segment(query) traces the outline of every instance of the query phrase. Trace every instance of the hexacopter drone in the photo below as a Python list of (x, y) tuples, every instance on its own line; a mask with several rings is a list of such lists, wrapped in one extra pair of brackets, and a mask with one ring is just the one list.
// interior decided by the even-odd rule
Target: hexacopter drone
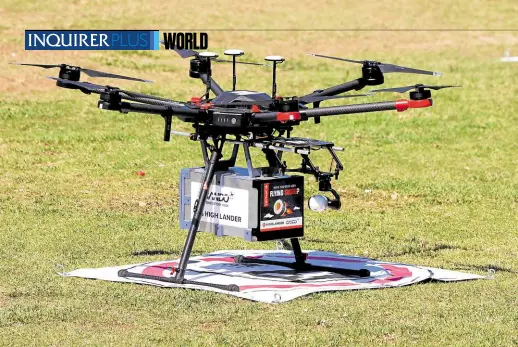
[[(272, 94), (246, 90), (236, 90), (236, 64), (265, 65), (248, 62), (240, 62), (235, 59), (245, 53), (241, 50), (225, 50), (225, 55), (231, 56), (232, 60), (219, 60), (216, 53), (174, 49), (183, 58), (191, 58), (189, 76), (201, 80), (205, 86), (205, 94), (185, 102), (80, 81), (81, 71), (91, 77), (115, 78), (146, 82), (150, 81), (66, 65), (19, 64), (49, 68), (59, 68), (59, 78), (50, 77), (60, 87), (79, 90), (87, 94), (100, 94), (99, 109), (123, 112), (135, 112), (161, 115), (165, 119), (164, 141), (169, 141), (171, 134), (188, 136), (190, 140), (200, 142), (204, 163), (204, 167), (186, 168), (181, 171), (180, 198), (180, 224), (188, 233), (178, 266), (172, 269), (171, 276), (167, 278), (121, 271), (121, 277), (140, 277), (183, 284), (204, 285), (230, 291), (240, 291), (237, 285), (223, 285), (187, 280), (184, 277), (197, 232), (202, 231), (211, 232), (218, 236), (234, 236), (250, 241), (261, 241), (290, 239), (295, 262), (283, 262), (239, 256), (234, 259), (237, 264), (268, 264), (282, 266), (299, 271), (327, 271), (349, 276), (368, 277), (371, 273), (366, 269), (355, 270), (312, 265), (306, 262), (306, 254), (302, 252), (298, 239), (304, 235), (303, 215), (304, 207), (304, 181), (302, 176), (289, 173), (309, 174), (315, 176), (320, 191), (331, 193), (332, 198), (317, 194), (309, 199), (309, 207), (314, 210), (340, 209), (340, 197), (331, 184), (333, 177), (337, 179), (343, 166), (335, 152), (342, 150), (331, 142), (290, 136), (294, 127), (311, 118), (318, 124), (323, 116), (330, 116), (392, 110), (401, 112), (411, 108), (432, 107), (431, 91), (457, 86), (432, 86), (419, 84), (405, 87), (374, 90), (370, 92), (410, 92), (409, 99), (327, 107), (319, 107), (326, 100), (369, 95), (363, 94), (337, 96), (346, 92), (384, 83), (384, 74), (397, 72), (440, 76), (437, 72), (421, 70), (373, 61), (361, 61), (310, 54), (314, 56), (362, 64), (362, 74), (360, 78), (298, 97), (279, 97), (276, 92), (276, 67), (285, 61), (282, 56), (268, 56), (264, 59), (273, 65)], [(225, 91), (212, 77), (212, 62), (229, 62), (233, 64), (233, 86), (231, 91)], [(323, 171), (310, 160), (310, 152), (322, 149), (328, 151), (332, 159), (330, 171)], [(250, 154), (250, 147), (262, 149), (269, 166), (257, 168), (253, 166)], [(193, 125), (193, 133), (184, 133), (170, 130), (173, 117)], [(290, 169), (282, 158), (284, 151), (301, 155), (301, 166)], [(240, 168), (235, 166), (240, 145), (243, 149), (247, 168)], [(233, 144), (231, 156), (223, 161), (222, 154), (225, 143)]]

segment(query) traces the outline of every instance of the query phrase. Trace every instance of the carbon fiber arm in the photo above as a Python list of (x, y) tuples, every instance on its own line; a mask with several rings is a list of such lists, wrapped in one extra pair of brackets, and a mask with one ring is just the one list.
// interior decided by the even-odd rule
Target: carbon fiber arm
[(184, 121), (193, 121), (204, 114), (198, 109), (192, 109), (185, 106), (161, 105), (154, 105), (139, 103), (135, 103), (121, 102), (118, 110), (123, 113), (133, 112), (140, 113), (155, 114), (164, 116), (165, 115), (169, 115), (174, 116)]
[[(215, 80), (211, 77), (211, 90), (216, 96), (222, 93), (223, 93), (224, 90), (217, 84)], [(200, 78), (203, 82), (206, 86), (207, 84), (208, 79), (206, 74), (200, 74)]]
[(386, 101), (384, 102), (380, 102), (364, 104), (352, 105), (339, 106), (309, 109), (300, 111), (302, 117), (314, 117), (327, 116), (348, 114), (363, 113), (371, 112), (392, 110), (396, 110), (396, 102), (392, 101)]
[(153, 105), (133, 103), (121, 102), (120, 105), (120, 112), (125, 113), (132, 112), (152, 114), (162, 114), (171, 113), (171, 111), (168, 107), (164, 106)]
[(133, 112), (144, 111), (149, 111), (145, 113), (157, 113), (159, 114), (170, 113), (174, 115), (191, 116), (196, 116), (200, 114), (200, 109), (193, 109), (185, 106), (177, 105), (179, 106), (174, 105), (154, 104), (156, 105), (149, 104), (127, 103), (121, 103), (121, 105), (129, 106), (128, 110)]
[(297, 121), (307, 120), (312, 117), (316, 117), (340, 115), (373, 112), (393, 110), (400, 112), (404, 111), (410, 108), (422, 108), (432, 106), (432, 99), (425, 99), (421, 100), (406, 100), (388, 101), (372, 103), (339, 106), (319, 108), (305, 109), (295, 112), (267, 112), (255, 113), (252, 118), (258, 123), (280, 122)]
[[(254, 119), (260, 123), (265, 123), (278, 121), (299, 120), (306, 120), (311, 117), (329, 116), (336, 115), (360, 113), (391, 110), (396, 110), (395, 101), (390, 101), (388, 102), (383, 102), (364, 104), (339, 106), (333, 107), (316, 108), (301, 110), (298, 112), (292, 112), (294, 118), (290, 120), (290, 112), (263, 112), (254, 114)], [(297, 114), (299, 118), (297, 120)]]
[(346, 92), (354, 90), (359, 90), (365, 87), (365, 84), (361, 78), (354, 80), (338, 85), (325, 89), (319, 92), (314, 92), (301, 97), (302, 98), (306, 96), (332, 96), (340, 94)]
[(138, 93), (122, 91), (118, 93), (121, 97), (121, 98), (126, 100), (138, 102), (146, 104), (153, 105), (177, 107), (185, 107), (185, 104), (180, 102), (163, 98), (156, 97)]

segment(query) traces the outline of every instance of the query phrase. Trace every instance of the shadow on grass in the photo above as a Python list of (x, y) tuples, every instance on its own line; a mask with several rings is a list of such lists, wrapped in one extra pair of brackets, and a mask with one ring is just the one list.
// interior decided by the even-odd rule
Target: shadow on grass
[(178, 252), (158, 249), (159, 250), (149, 250), (145, 249), (147, 250), (135, 251), (130, 254), (133, 256), (146, 256), (165, 255), (178, 255)]
[(305, 238), (300, 241), (316, 243), (329, 244), (347, 244), (350, 242), (344, 241), (327, 240), (315, 239), (309, 239)]
[(437, 243), (430, 246), (426, 245), (422, 245), (417, 247), (410, 247), (407, 249), (400, 252), (391, 252), (385, 253), (380, 255), (380, 257), (397, 257), (406, 255), (417, 254), (421, 255), (425, 254), (429, 254), (445, 250), (459, 250), (468, 251), (469, 249), (465, 247), (458, 246), (445, 244), (441, 243)]

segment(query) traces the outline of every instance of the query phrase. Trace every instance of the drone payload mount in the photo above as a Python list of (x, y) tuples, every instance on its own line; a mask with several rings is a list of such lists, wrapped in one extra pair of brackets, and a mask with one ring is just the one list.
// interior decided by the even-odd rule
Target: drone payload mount
[[(50, 77), (59, 87), (79, 90), (86, 94), (99, 94), (98, 108), (125, 113), (134, 112), (160, 115), (165, 120), (164, 141), (169, 141), (171, 134), (182, 135), (200, 143), (204, 166), (184, 169), (181, 173), (180, 196), (180, 227), (189, 230), (178, 266), (172, 269), (170, 278), (121, 271), (120, 277), (139, 277), (182, 284), (203, 285), (229, 291), (240, 291), (239, 286), (208, 283), (185, 279), (185, 272), (198, 230), (212, 233), (217, 236), (234, 236), (249, 241), (261, 241), (290, 239), (295, 262), (283, 262), (236, 255), (234, 262), (241, 264), (268, 264), (281, 266), (300, 271), (328, 271), (347, 276), (370, 277), (369, 269), (347, 269), (313, 265), (307, 262), (298, 239), (304, 235), (304, 178), (296, 173), (314, 175), (320, 191), (330, 193), (332, 197), (316, 195), (309, 198), (308, 205), (312, 210), (337, 209), (341, 207), (340, 196), (332, 187), (331, 181), (338, 178), (343, 166), (335, 151), (343, 151), (331, 142), (290, 136), (294, 127), (312, 118), (317, 125), (323, 116), (330, 116), (392, 110), (401, 112), (411, 108), (432, 107), (431, 91), (457, 86), (432, 86), (420, 84), (410, 86), (375, 90), (370, 92), (410, 92), (410, 99), (326, 107), (319, 107), (322, 102), (333, 99), (366, 96), (371, 94), (338, 95), (353, 90), (360, 90), (367, 86), (384, 84), (384, 73), (407, 73), (439, 76), (440, 73), (367, 60), (363, 61), (312, 54), (314, 56), (362, 64), (362, 76), (357, 79), (324, 89), (320, 89), (300, 97), (281, 97), (277, 95), (276, 73), (277, 65), (285, 62), (282, 56), (268, 56), (264, 59), (271, 65), (237, 61), (245, 52), (236, 49), (226, 50), (224, 55), (231, 56), (233, 60), (221, 60), (216, 53), (174, 49), (183, 58), (191, 58), (189, 76), (202, 81), (205, 86), (205, 94), (185, 102), (80, 81), (81, 71), (91, 77), (114, 78), (145, 82), (151, 81), (68, 65), (20, 64), (45, 68), (59, 68), (59, 78)], [(271, 97), (267, 93), (236, 89), (236, 64), (262, 65), (272, 67), (273, 76)], [(212, 77), (213, 62), (233, 63), (233, 86), (231, 91), (224, 91)], [(310, 160), (310, 153), (319, 150), (327, 151), (331, 158), (331, 171), (323, 171)], [(259, 148), (264, 154), (268, 163), (268, 167), (253, 167), (249, 148)], [(172, 117), (193, 124), (193, 133), (185, 133), (172, 130)], [(298, 154), (301, 158), (300, 167), (290, 168), (282, 158), (284, 152)], [(235, 167), (240, 146), (242, 147), (246, 163), (246, 168)], [(224, 144), (232, 145), (231, 155), (226, 160), (222, 158)], [(210, 99), (211, 92), (216, 96)]]

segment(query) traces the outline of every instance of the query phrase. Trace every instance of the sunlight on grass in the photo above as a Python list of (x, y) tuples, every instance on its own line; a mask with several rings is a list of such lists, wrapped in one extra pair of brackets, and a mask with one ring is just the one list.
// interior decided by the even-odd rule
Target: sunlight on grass
[[(278, 90), (281, 95), (299, 95), (359, 77), (359, 66), (305, 56), (311, 52), (361, 59), (367, 58), (443, 72), (442, 78), (400, 74), (386, 75), (386, 87), (417, 83), (460, 84), (464, 87), (434, 93), (434, 107), (429, 109), (323, 118), (319, 127), (309, 122), (298, 127), (293, 135), (327, 139), (346, 149), (340, 156), (346, 168), (336, 185), (344, 205), (338, 212), (307, 213), (304, 247), (484, 274), (489, 267), (497, 269), (496, 280), (446, 284), (431, 283), (398, 289), (316, 294), (281, 305), (263, 305), (214, 293), (156, 288), (62, 278), (54, 274), (54, 264), (61, 263), (68, 269), (135, 263), (177, 257), (186, 234), (177, 226), (179, 169), (201, 164), (198, 144), (174, 136), (169, 144), (161, 141), (163, 121), (151, 115), (107, 113), (96, 108), (97, 97), (57, 88), (45, 77), (56, 72), (6, 65), (13, 61), (75, 64), (156, 81), (151, 85), (122, 81), (94, 81), (181, 100), (203, 93), (201, 83), (188, 77), (188, 62), (169, 52), (23, 52), (23, 30), (29, 28), (248, 28), (509, 28), (516, 27), (516, 2), (462, 1), (447, 5), (437, 2), (418, 5), (414, 1), (384, 2), (283, 2), (290, 9), (280, 10), (277, 2), (218, 4), (206, 1), (189, 4), (173, 3), (167, 12), (162, 2), (152, 1), (143, 6), (79, 0), (66, 3), (20, 1), (2, 5), (0, 98), (0, 224), (0, 345), (297, 345), (333, 346), (382, 344), (444, 346), (448, 345), (517, 345), (518, 305), (518, 140), (517, 65), (498, 62), (504, 50), (518, 43), (516, 32), (321, 32), (210, 32), (210, 49), (220, 53), (227, 48), (243, 48), (249, 61), (261, 61), (267, 54), (281, 54), (288, 59), (278, 70)], [(221, 249), (273, 249), (273, 242), (256, 244), (201, 233), (195, 245), (195, 255)], [(270, 91), (270, 70), (239, 65), (238, 87)], [(231, 86), (231, 65), (217, 65), (213, 75), (223, 87)], [(346, 103), (399, 99), (402, 95), (386, 94), (364, 99), (349, 99)], [(306, 178), (306, 198), (317, 191), (313, 177)], [(174, 121), (174, 128), (189, 132), (190, 125)], [(154, 255), (137, 255), (144, 250), (164, 250)], [(191, 24), (191, 12), (201, 20)], [(146, 172), (144, 178), (136, 175), (138, 169)]]

